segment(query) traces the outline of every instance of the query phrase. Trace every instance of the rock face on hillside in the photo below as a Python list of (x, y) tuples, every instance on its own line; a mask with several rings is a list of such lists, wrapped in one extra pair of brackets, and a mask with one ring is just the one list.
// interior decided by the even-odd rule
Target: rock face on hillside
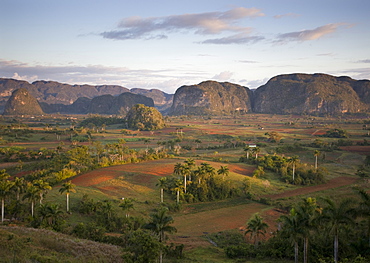
[[(65, 111), (65, 107), (62, 105), (69, 105), (68, 110), (69, 113), (81, 113), (86, 112), (86, 109), (81, 109), (76, 106), (79, 105), (86, 107), (86, 99), (90, 100), (103, 95), (119, 96), (120, 94), (129, 92), (146, 96), (153, 99), (156, 107), (165, 109), (170, 107), (172, 103), (172, 96), (174, 95), (167, 94), (159, 90), (155, 90), (133, 89), (132, 91), (124, 87), (116, 85), (73, 85), (65, 84), (53, 81), (36, 81), (31, 84), (27, 82), (13, 79), (0, 78), (0, 112), (2, 112), (7, 101), (10, 97), (13, 91), (20, 88), (26, 88), (32, 96), (36, 98), (48, 113)], [(84, 100), (76, 103), (79, 98), (84, 98)], [(72, 106), (75, 102), (76, 104)]]
[(56, 104), (51, 104), (41, 103), (43, 110), (47, 113), (51, 113), (55, 112), (71, 114), (86, 114), (90, 113), (95, 114), (111, 114), (126, 115), (129, 110), (136, 104), (143, 104), (150, 107), (154, 107), (154, 103), (152, 99), (138, 94), (134, 94), (129, 92), (125, 92), (118, 96), (106, 95), (99, 96), (91, 99), (84, 97), (77, 99), (74, 103), (70, 105)]
[(14, 91), (9, 99), (5, 105), (3, 115), (43, 115), (44, 113), (39, 104), (37, 100), (32, 96), (30, 94), (27, 89), (23, 88), (21, 88)]
[(213, 81), (206, 81), (197, 85), (185, 86), (180, 87), (175, 93), (172, 106), (169, 112), (170, 115), (189, 115), (187, 114), (196, 115), (228, 115), (236, 111), (240, 111), (247, 112), (251, 111), (252, 107), (251, 99), (252, 93), (248, 88), (235, 84), (224, 82), (226, 83), (221, 83)]
[(336, 77), (324, 74), (289, 74), (274, 77), (254, 92), (254, 112), (263, 113), (292, 114), (290, 113), (303, 114), (327, 114), (350, 113), (363, 112), (369, 110), (370, 92), (370, 81), (357, 81), (347, 77)]
[(148, 90), (135, 88), (130, 90), (130, 92), (137, 94), (143, 95), (147, 97), (152, 98), (156, 107), (157, 108), (161, 111), (164, 111), (170, 108), (172, 104), (174, 95), (165, 93), (157, 89), (152, 89)]

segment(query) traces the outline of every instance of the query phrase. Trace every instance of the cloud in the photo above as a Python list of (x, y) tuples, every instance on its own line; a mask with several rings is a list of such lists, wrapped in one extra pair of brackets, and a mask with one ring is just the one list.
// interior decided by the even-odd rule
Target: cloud
[(72, 84), (107, 85), (120, 85), (129, 88), (144, 88), (148, 89), (156, 88), (172, 94), (180, 85), (191, 84), (189, 81), (203, 81), (208, 73), (194, 69), (175, 69), (171, 68), (158, 70), (142, 69), (132, 69), (125, 67), (118, 67), (98, 65), (90, 65), (82, 66), (71, 64), (59, 66), (50, 66), (29, 64), (14, 60), (4, 60), (0, 59), (0, 77), (5, 78), (14, 78), (20, 80), (25, 80), (29, 82), (33, 82), (37, 80), (49, 80)]
[(249, 64), (258, 63), (258, 61), (248, 60), (238, 60), (240, 61), (236, 61), (240, 63), (245, 63)]
[(252, 18), (257, 17), (264, 16), (260, 9), (254, 8), (249, 8), (239, 7), (223, 12), (212, 12), (176, 15), (160, 17), (148, 17), (150, 18), (133, 17), (125, 18), (118, 23), (118, 28), (120, 29), (103, 32), (100, 35), (108, 39), (122, 40), (137, 39), (167, 38), (166, 34), (177, 31), (183, 31), (187, 32), (192, 31), (196, 34), (204, 35), (215, 34), (219, 34), (223, 32), (250, 32), (250, 28), (246, 27), (242, 27), (235, 25), (241, 19), (248, 17)]
[(370, 59), (363, 59), (365, 60), (360, 60), (356, 62), (358, 63), (370, 63)]
[(218, 74), (217, 74), (210, 79), (212, 79), (220, 81), (223, 81), (230, 80), (233, 75), (233, 73), (229, 71), (224, 71), (222, 72)]
[(20, 76), (16, 71), (11, 78), (13, 79), (20, 80), (24, 80), (31, 83), (32, 82), (36, 81), (38, 78), (38, 76), (37, 75), (29, 76), (28, 75)]
[(335, 32), (340, 26), (348, 25), (349, 24), (341, 23), (333, 23), (325, 25), (315, 28), (316, 29), (305, 30), (293, 32), (281, 34), (278, 37), (278, 42), (293, 41), (304, 41), (315, 40)]
[(240, 44), (255, 43), (264, 39), (264, 37), (260, 36), (249, 36), (249, 35), (245, 33), (240, 33), (242, 34), (238, 34), (226, 37), (212, 39), (208, 39), (204, 41), (203, 41), (199, 43), (206, 44)]
[(288, 14), (276, 15), (274, 17), (275, 19), (279, 19), (287, 17), (297, 17), (301, 16), (300, 14), (290, 13), (286, 13)]

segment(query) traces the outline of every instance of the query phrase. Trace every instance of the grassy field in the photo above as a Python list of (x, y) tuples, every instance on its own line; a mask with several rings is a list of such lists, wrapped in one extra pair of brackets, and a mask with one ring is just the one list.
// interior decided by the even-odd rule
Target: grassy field
[[(142, 150), (158, 147), (161, 142), (178, 139), (177, 143), (183, 148), (170, 159), (165, 159), (106, 167), (75, 176), (72, 181), (76, 186), (76, 193), (72, 193), (70, 198), (71, 206), (75, 207), (84, 194), (96, 200), (112, 200), (118, 213), (125, 216), (118, 206), (123, 197), (133, 198), (135, 209), (129, 212), (134, 216), (148, 216), (159, 204), (159, 189), (156, 185), (159, 178), (173, 174), (174, 165), (191, 157), (195, 159), (198, 166), (203, 162), (207, 162), (217, 169), (221, 166), (228, 166), (230, 173), (227, 179), (240, 186), (247, 181), (256, 201), (262, 197), (273, 201), (268, 205), (242, 197), (212, 202), (182, 203), (180, 211), (171, 214), (175, 220), (174, 226), (178, 229), (177, 233), (170, 236), (170, 242), (185, 244), (185, 259), (180, 262), (236, 262), (226, 258), (222, 250), (212, 245), (206, 238), (207, 234), (233, 229), (244, 232), (246, 222), (255, 213), (259, 212), (270, 226), (268, 232), (275, 232), (277, 225), (276, 220), (282, 213), (275, 208), (289, 206), (304, 197), (329, 196), (333, 198), (342, 198), (346, 196), (353, 196), (352, 186), (360, 186), (366, 189), (370, 189), (369, 183), (355, 175), (358, 166), (362, 164), (366, 156), (370, 154), (370, 146), (359, 146), (355, 144), (366, 139), (362, 124), (364, 120), (351, 117), (338, 119), (334, 118), (250, 114), (242, 116), (211, 118), (192, 117), (170, 118), (165, 129), (153, 132), (145, 131), (132, 131), (132, 134), (124, 135), (119, 125), (107, 126), (104, 132), (92, 134), (92, 141), (80, 143), (88, 145), (97, 140), (103, 144), (114, 143), (121, 139), (126, 141), (125, 145), (131, 149)], [(262, 145), (259, 155), (274, 154), (277, 148), (286, 145), (300, 144), (305, 145), (305, 150), (281, 153), (285, 156), (298, 155), (301, 161), (309, 166), (315, 165), (314, 148), (310, 146), (315, 140), (321, 140), (329, 144), (339, 139), (321, 137), (328, 129), (337, 128), (346, 130), (353, 145), (324, 151), (325, 157), (319, 157), (319, 166), (327, 169), (326, 184), (311, 186), (295, 186), (282, 181), (273, 173), (267, 171), (262, 178), (253, 178), (252, 173), (257, 166), (239, 162), (239, 158), (245, 154), (242, 147), (221, 147), (228, 143), (234, 145), (241, 143)], [(8, 141), (0, 147), (19, 146), (34, 150), (42, 148), (54, 149), (62, 144), (64, 148), (70, 147), (71, 143), (68, 139), (68, 135), (63, 135), (57, 140), (55, 134), (44, 134), (44, 128), (29, 128), (35, 131), (21, 141), (3, 135), (3, 140)], [(48, 194), (44, 202), (57, 202), (65, 209), (65, 196), (58, 192), (60, 186), (55, 186)], [(69, 118), (61, 118), (51, 123), (56, 131), (70, 127)], [(281, 142), (268, 142), (268, 133), (275, 131), (281, 136)], [(73, 212), (69, 217), (72, 223), (82, 222), (84, 218)], [(166, 193), (165, 202), (175, 204), (175, 198)], [(9, 169), (13, 164), (1, 163), (0, 167)], [(267, 261), (242, 261), (246, 262), (269, 262)]]

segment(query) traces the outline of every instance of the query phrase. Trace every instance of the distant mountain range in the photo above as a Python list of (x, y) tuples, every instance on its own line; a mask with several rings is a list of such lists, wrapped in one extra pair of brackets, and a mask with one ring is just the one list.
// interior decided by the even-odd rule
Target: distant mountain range
[[(228, 115), (236, 112), (248, 112), (286, 114), (330, 114), (347, 113), (370, 112), (370, 80), (355, 80), (348, 77), (337, 77), (325, 74), (298, 74), (276, 75), (266, 83), (253, 91), (246, 87), (227, 82), (205, 81), (197, 85), (183, 86), (177, 89), (175, 94), (168, 94), (156, 89), (149, 90), (143, 89), (128, 89), (120, 86), (108, 85), (95, 86), (89, 85), (72, 85), (49, 81), (37, 81), (32, 83), (11, 79), (0, 79), (0, 112), (4, 110), (4, 114), (17, 113), (14, 108), (17, 103), (13, 101), (20, 98), (31, 103), (24, 90), (28, 91), (30, 96), (36, 98), (44, 113), (52, 113), (56, 112), (74, 114), (96, 113), (101, 114), (126, 114), (131, 107), (136, 104), (143, 104), (147, 106), (155, 106), (163, 113), (171, 115)], [(23, 96), (14, 96), (13, 92), (21, 88)]]

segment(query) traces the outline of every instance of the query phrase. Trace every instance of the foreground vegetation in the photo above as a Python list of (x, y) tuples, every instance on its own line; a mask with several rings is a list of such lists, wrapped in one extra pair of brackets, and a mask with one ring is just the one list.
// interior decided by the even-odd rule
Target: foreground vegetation
[[(369, 242), (370, 238), (368, 181), (370, 166), (367, 118), (345, 116), (340, 119), (302, 116), (242, 115), (226, 118), (197, 118), (193, 117), (167, 118), (167, 127), (157, 131), (128, 130), (119, 120), (97, 116), (90, 118), (56, 116), (49, 119), (4, 119), (1, 128), (1, 154), (0, 192), (2, 200), (2, 224), (10, 226), (1, 228), (4, 248), (2, 256), (7, 260), (36, 260), (40, 262), (73, 262), (67, 255), (76, 253), (66, 244), (63, 251), (48, 247), (42, 252), (35, 248), (49, 243), (37, 238), (31, 238), (24, 226), (55, 231), (78, 238), (85, 244), (85, 239), (100, 243), (86, 243), (85, 251), (90, 251), (89, 245), (104, 247), (108, 243), (116, 258), (109, 257), (98, 249), (94, 253), (82, 252), (87, 262), (93, 262), (90, 257), (100, 262), (120, 262), (115, 258), (128, 262), (153, 262), (160, 260), (171, 262), (243, 262), (293, 261), (330, 262), (336, 258), (342, 262), (366, 262), (370, 256)], [(340, 188), (302, 195), (277, 198), (273, 197), (301, 187), (318, 185), (340, 177), (353, 178), (357, 180), (355, 185), (344, 185)], [(209, 232), (210, 227), (187, 226), (192, 216), (200, 222), (214, 222), (216, 231)], [(41, 232), (47, 236), (58, 235), (58, 239), (69, 238), (56, 232)], [(243, 223), (239, 224), (237, 212), (243, 206)], [(228, 214), (230, 223), (221, 219)], [(235, 217), (230, 216), (227, 211), (233, 211)], [(217, 218), (211, 219), (212, 214), (218, 214)], [(191, 243), (200, 245), (192, 248)], [(251, 208), (260, 205), (256, 211)], [(235, 221), (233, 226), (226, 225)]]

